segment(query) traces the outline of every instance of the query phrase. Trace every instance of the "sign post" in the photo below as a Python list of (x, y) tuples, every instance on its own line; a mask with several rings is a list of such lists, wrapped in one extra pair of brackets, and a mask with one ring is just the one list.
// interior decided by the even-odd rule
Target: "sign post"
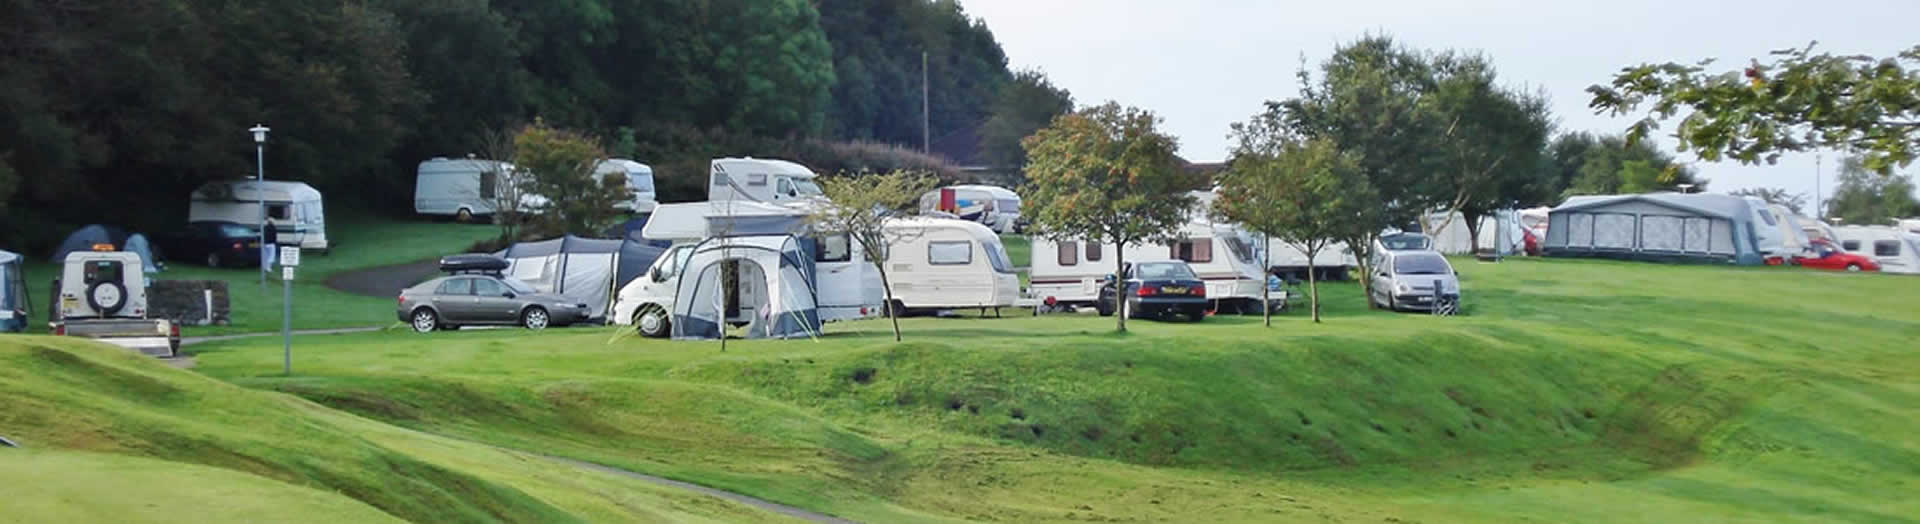
[(287, 376), (291, 376), (291, 284), (295, 277), (295, 268), (300, 264), (300, 250), (298, 246), (280, 246), (279, 260), (282, 270), (283, 292), (283, 370)]

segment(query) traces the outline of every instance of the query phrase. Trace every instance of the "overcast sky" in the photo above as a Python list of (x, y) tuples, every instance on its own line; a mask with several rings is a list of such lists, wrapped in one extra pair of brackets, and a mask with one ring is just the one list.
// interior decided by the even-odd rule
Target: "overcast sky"
[[(1606, 81), (1620, 68), (1631, 64), (1720, 58), (1720, 67), (1731, 70), (1774, 49), (1804, 45), (1814, 39), (1833, 52), (1887, 56), (1920, 42), (1913, 27), (1920, 18), (1920, 0), (1577, 1), (1505, 0), (1290, 1), (1156, 0), (961, 0), (968, 13), (985, 19), (1016, 68), (1041, 69), (1085, 106), (1110, 100), (1154, 110), (1181, 142), (1181, 156), (1197, 162), (1224, 159), (1228, 125), (1260, 111), (1262, 101), (1294, 97), (1301, 56), (1313, 67), (1338, 45), (1371, 33), (1386, 33), (1416, 48), (1476, 50), (1490, 55), (1508, 85), (1544, 90), (1551, 98), (1559, 129), (1620, 133), (1632, 119), (1597, 116), (1586, 108), (1585, 87)], [(1686, 154), (1717, 192), (1753, 186), (1781, 187), (1813, 195), (1815, 155), (1792, 155), (1769, 167), (1705, 162)], [(1830, 196), (1837, 156), (1825, 154), (1825, 192)]]

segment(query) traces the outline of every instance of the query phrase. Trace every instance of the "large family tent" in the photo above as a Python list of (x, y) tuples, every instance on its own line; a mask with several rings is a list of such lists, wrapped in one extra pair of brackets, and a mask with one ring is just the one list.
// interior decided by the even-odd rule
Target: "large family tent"
[(24, 258), (16, 253), (0, 250), (0, 332), (21, 332), (25, 330), (27, 321), (26, 317), (30, 310), (30, 300), (24, 280), (23, 267)]
[(1547, 256), (1597, 257), (1639, 260), (1716, 262), (1755, 265), (1764, 262), (1755, 237), (1755, 213), (1748, 202), (1739, 197), (1715, 194), (1657, 193), (1653, 194), (1573, 197), (1551, 211), (1544, 250)]
[(494, 255), (507, 259), (509, 266), (504, 275), (523, 281), (538, 291), (555, 294), (587, 304), (591, 321), (602, 321), (609, 310), (616, 291), (627, 283), (642, 275), (664, 250), (636, 239), (619, 240), (582, 238), (569, 235), (561, 238), (515, 244)]
[[(738, 322), (747, 325), (747, 338), (789, 338), (818, 336), (822, 325), (817, 304), (817, 292), (812, 287), (814, 267), (796, 237), (787, 234), (709, 238), (696, 246), (677, 284), (671, 325), (673, 339), (717, 339), (723, 336), (722, 322)], [(734, 286), (722, 286), (729, 271), (733, 274)]]

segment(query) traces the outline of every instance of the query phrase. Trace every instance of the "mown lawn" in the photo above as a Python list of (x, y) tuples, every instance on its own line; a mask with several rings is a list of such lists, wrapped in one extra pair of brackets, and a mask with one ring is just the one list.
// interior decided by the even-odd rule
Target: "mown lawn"
[[(335, 247), (327, 257), (312, 251), (304, 255), (292, 290), (294, 307), (293, 323), (294, 329), (315, 329), (394, 325), (393, 298), (365, 297), (336, 291), (324, 285), (326, 278), (343, 271), (412, 262), (467, 250), (470, 245), (499, 233), (492, 226), (420, 221), (399, 222), (349, 216), (331, 218), (328, 234)], [(256, 269), (213, 269), (187, 261), (170, 261), (166, 270), (150, 278), (178, 280), (227, 280), (231, 304), (231, 326), (184, 327), (187, 336), (278, 331), (281, 327), (283, 289), (277, 268), (262, 285)], [(60, 272), (60, 266), (46, 261), (45, 254), (38, 254), (26, 267), (26, 278), (34, 301), (30, 324), (32, 332), (44, 332), (51, 280)]]
[(401, 427), (649, 472), (869, 521), (1146, 519), (1244, 521), (1347, 519), (1616, 521), (1791, 520), (1898, 521), (1920, 513), (1912, 492), (1920, 477), (1920, 346), (1919, 279), (1890, 275), (1554, 260), (1485, 264), (1459, 259), (1470, 315), (1451, 319), (1368, 311), (1351, 283), (1325, 285), (1327, 322), (1315, 325), (1293, 312), (1265, 329), (1256, 317), (1214, 317), (1201, 324), (1134, 322), (1131, 334), (1110, 334), (1111, 319), (1077, 315), (906, 320), (907, 343), (894, 344), (880, 321), (832, 325), (820, 340), (689, 342), (640, 339), (612, 329), (496, 330), (421, 335), (396, 332), (297, 339), (295, 378), (279, 377), (278, 345), (238, 341), (195, 348), (201, 372), (249, 388), (279, 391)]

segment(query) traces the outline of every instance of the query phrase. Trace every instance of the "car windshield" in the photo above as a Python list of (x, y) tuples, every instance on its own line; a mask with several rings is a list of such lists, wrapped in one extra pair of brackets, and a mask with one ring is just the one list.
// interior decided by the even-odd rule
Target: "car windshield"
[(807, 179), (795, 178), (791, 180), (798, 193), (802, 195), (810, 195), (814, 196), (825, 195), (820, 187), (811, 180)]
[(628, 174), (628, 185), (630, 190), (638, 192), (649, 192), (654, 191), (654, 183), (652, 174), (634, 173)]
[(1135, 273), (1139, 279), (1150, 280), (1186, 279), (1190, 280), (1197, 279), (1188, 265), (1183, 263), (1143, 263), (1136, 266)]
[(1404, 250), (1419, 250), (1428, 249), (1430, 245), (1430, 239), (1425, 235), (1414, 233), (1400, 233), (1381, 237), (1380, 241), (1386, 249), (1395, 251)]
[(1395, 258), (1394, 263), (1395, 273), (1403, 275), (1444, 275), (1452, 273), (1444, 257), (1436, 255), (1408, 255)]
[(529, 285), (516, 279), (510, 278), (502, 278), (498, 280), (505, 285), (509, 289), (518, 294), (530, 294), (538, 292)]

